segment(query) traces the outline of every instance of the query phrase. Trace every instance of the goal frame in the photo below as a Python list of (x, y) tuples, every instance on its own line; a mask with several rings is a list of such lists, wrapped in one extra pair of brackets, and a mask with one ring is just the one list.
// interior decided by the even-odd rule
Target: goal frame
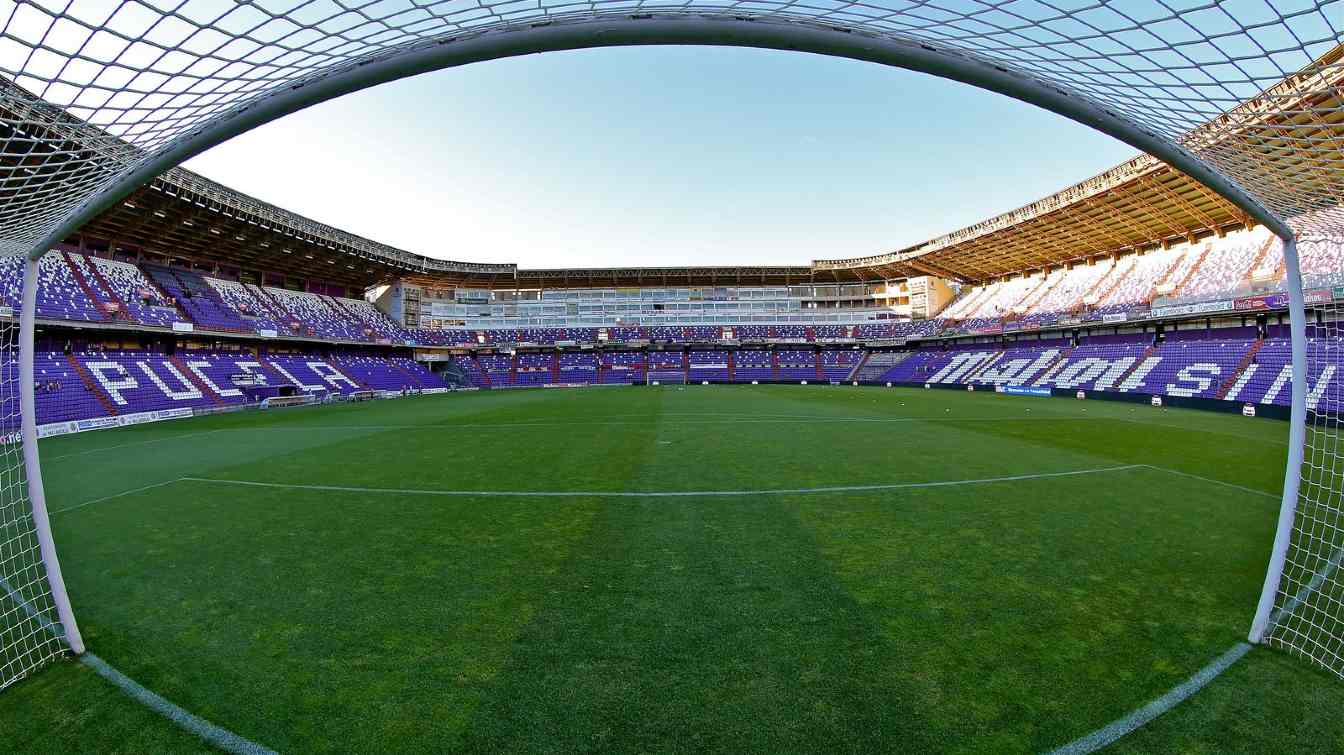
[(41, 469), (36, 419), (34, 366), (35, 358), (35, 335), (39, 258), (31, 256), (24, 260), (19, 337), (20, 427), (24, 469), (34, 528), (52, 599), (66, 644), (75, 655), (84, 654), (85, 646), (70, 601), (50, 524)]
[(727, 15), (657, 12), (635, 15), (611, 13), (576, 19), (558, 19), (547, 24), (521, 25), (482, 33), (466, 32), (446, 40), (428, 39), (353, 65), (341, 66), (259, 95), (191, 130), (122, 172), (67, 213), (45, 236), (28, 248), (20, 332), (23, 452), (34, 516), (52, 592), (71, 648), (80, 653), (83, 647), (60, 572), (43, 493), (34, 413), (33, 378), (36, 266), (41, 255), (86, 223), (171, 167), (229, 139), (304, 108), (380, 84), (424, 73), (478, 62), (550, 51), (641, 45), (713, 45), (799, 51), (877, 63), (961, 82), (1031, 104), (1103, 133), (1162, 160), (1225, 199), (1282, 240), (1287, 278), (1293, 371), (1290, 444), (1278, 525), (1268, 571), (1249, 637), (1254, 642), (1264, 639), (1289, 548), (1304, 452), (1306, 413), (1306, 315), (1294, 229), (1230, 178), (1172, 140), (1123, 117), (1097, 103), (1039, 77), (922, 40), (878, 36), (834, 25)]
[[(651, 386), (656, 383), (659, 385), (686, 385), (690, 383), (685, 369), (671, 370), (652, 370), (646, 368), (644, 375), (644, 385)], [(675, 372), (678, 378), (674, 381), (661, 379), (658, 375), (669, 375)]]

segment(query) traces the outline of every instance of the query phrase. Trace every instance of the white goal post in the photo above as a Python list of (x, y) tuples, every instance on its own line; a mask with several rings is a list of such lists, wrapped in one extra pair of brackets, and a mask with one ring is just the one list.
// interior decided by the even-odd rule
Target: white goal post
[[(1250, 222), (1261, 223), (1282, 239), (1292, 322), (1293, 418), (1280, 524), (1251, 639), (1284, 647), (1344, 676), (1344, 611), (1337, 568), (1344, 543), (1344, 455), (1337, 446), (1339, 401), (1334, 394), (1309, 402), (1306, 383), (1337, 363), (1337, 308), (1319, 305), (1308, 322), (1298, 250), (1314, 253), (1313, 286), (1344, 284), (1344, 262), (1315, 242), (1344, 235), (1344, 162), (1340, 156), (1344, 0), (1310, 0), (1300, 3), (1173, 3), (1168, 0), (1068, 3), (1003, 3), (968, 0), (841, 0), (808, 4), (769, 0), (744, 5), (713, 0), (660, 4), (637, 0), (440, 3), (301, 0), (202, 3), (185, 0), (0, 0), (0, 254), (36, 259), (88, 221), (182, 161), (243, 132), (318, 102), (413, 74), (486, 60), (552, 50), (639, 44), (714, 44), (805, 51), (896, 66), (956, 80), (1022, 100), (1102, 131), (1183, 171)], [(64, 651), (82, 649), (44, 509), (32, 394), (34, 263), (28, 262), (20, 327), (6, 319), (3, 372), (6, 420), (0, 538), (0, 689)], [(466, 270), (467, 263), (412, 260), (426, 272)], [(1000, 228), (996, 218), (933, 245)], [(411, 256), (392, 248), (367, 248), (402, 265)], [(870, 267), (899, 259), (894, 253), (865, 260)], [(184, 174), (169, 172), (165, 181), (185, 181)]]
[(645, 375), (646, 385), (683, 385), (687, 383), (687, 373), (685, 369), (681, 368), (673, 369), (651, 369), (647, 370)]

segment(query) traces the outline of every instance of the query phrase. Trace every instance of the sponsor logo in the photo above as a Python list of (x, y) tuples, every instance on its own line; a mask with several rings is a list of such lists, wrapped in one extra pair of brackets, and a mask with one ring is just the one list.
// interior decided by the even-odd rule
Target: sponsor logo
[(1156, 317), (1166, 317), (1190, 314), (1196, 314), (1218, 312), (1232, 310), (1234, 306), (1234, 301), (1214, 301), (1166, 307), (1158, 307), (1151, 309), (1151, 316)]
[(1039, 397), (1048, 397), (1052, 395), (1050, 388), (1030, 386), (1009, 385), (1004, 387), (1003, 392), (1008, 395), (1028, 396)]
[(77, 432), (81, 432), (118, 426), (121, 424), (121, 417), (103, 417), (76, 421)]

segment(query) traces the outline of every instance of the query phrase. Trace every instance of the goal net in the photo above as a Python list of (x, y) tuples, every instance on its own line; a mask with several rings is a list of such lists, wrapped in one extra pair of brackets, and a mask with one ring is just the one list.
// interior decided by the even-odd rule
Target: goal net
[[(174, 166), (235, 134), (330, 97), (414, 73), (508, 55), (602, 44), (715, 42), (803, 50), (879, 61), (943, 75), (1028, 101), (1099, 129), (1153, 155), (1126, 164), (1138, 181), (1162, 159), (1196, 179), (1199, 191), (1172, 196), (1168, 237), (1115, 239), (1114, 251), (1159, 243), (1212, 222), (1209, 212), (1264, 224), (1283, 239), (1344, 236), (1343, 0), (1269, 1), (1156, 0), (1037, 2), (978, 0), (760, 0), (748, 4), (711, 0), (660, 3), (650, 0), (418, 2), (411, 0), (270, 0), (259, 2), (180, 0), (0, 0), (0, 255), (40, 255), (153, 179), (168, 194), (207, 182)], [(1267, 581), (1269, 640), (1341, 673), (1344, 609), (1338, 590), (1341, 461), (1332, 388), (1307, 411), (1306, 393), (1295, 390), (1296, 419), (1282, 528)], [(39, 632), (54, 603), (68, 637), (73, 623), (40, 507), (18, 464), (19, 450), (37, 470), (35, 437), (20, 443), (4, 443), (2, 572), (11, 589), (0, 600), (0, 685), (7, 685), (60, 648)], [(471, 263), (425, 260), (209, 187), (209, 201), (337, 249), (430, 273), (472, 271)], [(853, 269), (878, 269), (995, 233), (1021, 221), (1021, 213), (1008, 213), (909, 250), (864, 259), (816, 262), (818, 277), (845, 279)], [(1326, 304), (1312, 337), (1305, 379), (1336, 362), (1335, 309)], [(12, 317), (1, 386), (12, 425), (16, 392)], [(1307, 274), (1342, 274), (1344, 259), (1337, 251), (1311, 258)], [(1283, 277), (1300, 305), (1296, 254), (1286, 244)], [(1065, 200), (1083, 201), (1112, 187), (1096, 180), (1078, 185)], [(0, 287), (16, 310), (14, 281)], [(1309, 347), (1300, 327), (1294, 339), (1299, 349)]]
[(20, 343), (18, 322), (12, 318), (0, 322), (0, 689), (6, 688), (67, 649), (43, 561), (34, 510), (28, 491), (21, 434)]
[[(1344, 556), (1344, 426), (1344, 382), (1344, 306), (1332, 298), (1310, 310), (1306, 326), (1305, 435), (1297, 504), (1291, 520), (1292, 528), (1283, 557), (1283, 569), (1265, 639), (1269, 643), (1306, 656), (1344, 678), (1344, 574), (1339, 570)], [(1344, 240), (1337, 236), (1301, 236), (1298, 241), (1299, 256), (1307, 263), (1304, 269), (1319, 268), (1314, 262), (1321, 257), (1332, 259), (1337, 271), (1303, 275), (1308, 292), (1344, 286)]]
[(652, 368), (646, 374), (646, 384), (651, 385), (686, 384), (687, 380), (687, 375), (685, 370), (681, 368), (672, 369), (662, 368), (664, 369)]

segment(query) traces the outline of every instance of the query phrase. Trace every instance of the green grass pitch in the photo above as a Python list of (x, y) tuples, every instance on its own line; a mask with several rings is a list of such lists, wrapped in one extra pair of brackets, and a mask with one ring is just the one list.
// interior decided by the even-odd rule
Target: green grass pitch
[[(1041, 752), (1082, 736), (1158, 697), (1246, 637), (1274, 531), (1286, 449), (1286, 423), (1127, 404), (904, 389), (781, 386), (687, 387), (491, 392), (231, 415), (50, 439), (42, 447), (50, 510), (72, 601), (90, 650), (151, 690), (211, 722), (279, 751), (902, 751)], [(1117, 745), (1117, 752), (1285, 752), (1344, 750), (1344, 684), (1280, 652), (1258, 648), (1202, 692)], [(203, 745), (76, 664), (62, 661), (0, 695), (0, 752), (203, 750)], [(959, 485), (746, 495), (617, 497), (610, 492), (746, 491), (903, 485), (1019, 477)], [(589, 493), (564, 497), (433, 495), (434, 491), (540, 491)]]

